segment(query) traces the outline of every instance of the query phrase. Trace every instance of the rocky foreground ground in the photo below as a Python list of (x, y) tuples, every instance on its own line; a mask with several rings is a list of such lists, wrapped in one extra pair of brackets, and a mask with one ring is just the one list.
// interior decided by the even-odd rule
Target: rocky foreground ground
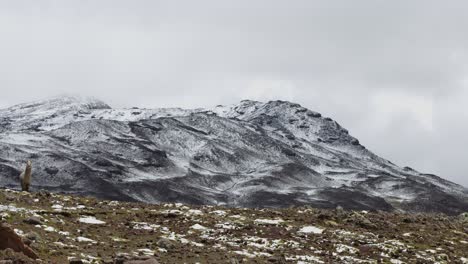
[[(29, 193), (0, 189), (0, 249), (16, 243), (16, 239), (24, 242), (24, 247), (14, 250), (26, 252), (29, 257), (10, 249), (0, 251), (0, 263), (198, 263), (418, 263), (468, 263), (468, 214), (452, 217), (437, 214), (412, 214), (381, 212), (326, 210), (302, 207), (283, 209), (246, 209), (205, 206), (191, 206), (180, 204), (168, 204), (154, 205), (97, 200), (93, 198), (62, 195), (43, 192)], [(9, 229), (15, 238), (6, 238)], [(33, 252), (28, 254), (30, 248)]]

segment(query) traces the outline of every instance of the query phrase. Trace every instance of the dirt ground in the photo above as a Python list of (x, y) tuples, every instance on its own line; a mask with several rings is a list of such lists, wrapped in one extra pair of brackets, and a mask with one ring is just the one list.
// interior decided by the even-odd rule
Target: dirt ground
[[(151, 255), (161, 263), (402, 263), (468, 263), (468, 215), (453, 217), (437, 214), (407, 214), (403, 213), (332, 210), (325, 210), (303, 207), (280, 209), (248, 209), (172, 204), (151, 205), (140, 203), (124, 203), (113, 201), (101, 201), (93, 198), (45, 193), (27, 193), (0, 189), (0, 220), (14, 227), (15, 231), (40, 257), (39, 263), (69, 263), (70, 258), (83, 263), (114, 263), (116, 257)], [(10, 251), (0, 251), (0, 259), (16, 259), (14, 263), (35, 263), (31, 260)]]

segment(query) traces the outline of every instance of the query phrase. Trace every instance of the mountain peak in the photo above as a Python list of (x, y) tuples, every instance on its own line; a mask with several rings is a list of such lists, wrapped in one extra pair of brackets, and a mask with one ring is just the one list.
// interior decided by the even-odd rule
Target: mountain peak
[(75, 109), (79, 108), (90, 109), (110, 109), (111, 107), (102, 101), (93, 97), (80, 96), (74, 95), (61, 95), (52, 97), (36, 101), (15, 105), (7, 109), (14, 111), (29, 112), (51, 110), (56, 110)]
[[(206, 109), (112, 109), (100, 100), (86, 97), (61, 96), (0, 111), (0, 172), (4, 171), (7, 177), (0, 177), (0, 186), (17, 186), (14, 168), (19, 168), (19, 161), (31, 159), (35, 165), (36, 188), (53, 189), (49, 186), (60, 186), (60, 191), (90, 194), (104, 198), (161, 202), (166, 201), (256, 207), (271, 207), (305, 205), (334, 208), (338, 205), (347, 208), (367, 210), (393, 210), (436, 211), (454, 214), (468, 209), (468, 195), (464, 188), (434, 176), (422, 174), (415, 170), (404, 169), (381, 158), (365, 148), (335, 121), (295, 103), (284, 101), (260, 102), (246, 99), (232, 106), (216, 106), (209, 115)], [(451, 201), (449, 206), (443, 201)]]
[(229, 107), (223, 106), (219, 106), (213, 111), (223, 117), (240, 119), (258, 125), (268, 131), (283, 131), (287, 142), (297, 146), (296, 140), (305, 140), (311, 142), (318, 142), (340, 146), (355, 146), (359, 148), (364, 148), (357, 139), (349, 135), (348, 130), (342, 127), (339, 123), (328, 117), (324, 117), (319, 113), (304, 107), (297, 103), (279, 100), (264, 102), (249, 100), (242, 100), (241, 102)]
[(103, 101), (97, 98), (89, 96), (71, 95), (61, 95), (46, 99), (42, 101), (47, 104), (56, 105), (61, 106), (59, 105), (65, 106), (69, 105), (77, 107), (81, 107), (92, 110), (93, 109), (111, 109), (111, 107)]
[(26, 129), (35, 130), (50, 130), (61, 126), (73, 121), (75, 116), (81, 113), (90, 113), (91, 111), (100, 110), (111, 109), (109, 105), (98, 99), (90, 97), (65, 95), (61, 95), (32, 102), (15, 105), (5, 109), (0, 110), (0, 120), (3, 125), (0, 129), (0, 132), (7, 130), (22, 130)]

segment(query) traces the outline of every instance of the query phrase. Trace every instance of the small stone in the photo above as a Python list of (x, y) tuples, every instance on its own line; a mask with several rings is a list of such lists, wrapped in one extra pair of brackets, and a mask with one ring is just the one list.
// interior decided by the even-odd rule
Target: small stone
[(153, 257), (146, 256), (144, 257), (138, 257), (134, 258), (131, 260), (127, 260), (122, 263), (125, 264), (159, 264), (159, 262)]
[(124, 264), (125, 259), (122, 257), (116, 257), (115, 262), (114, 260), (114, 264)]
[(103, 264), (114, 264), (114, 261), (110, 258), (106, 258), (102, 260)]
[(32, 225), (41, 225), (43, 224), (40, 218), (36, 217), (32, 216), (34, 217), (30, 217), (24, 220), (25, 223)]
[(438, 257), (439, 260), (450, 262), (450, 259), (448, 255), (446, 254), (440, 254)]
[(275, 257), (270, 257), (268, 260), (268, 262), (272, 263), (283, 264), (287, 263), (286, 260), (284, 256), (273, 256)]
[(12, 201), (16, 200), (17, 199), (13, 196), (7, 193), (5, 195), (6, 200), (11, 202)]
[(329, 220), (325, 221), (325, 223), (326, 225), (336, 227), (340, 225), (336, 222), (331, 220)]
[(22, 238), (23, 242), (25, 245), (30, 246), (32, 243), (32, 241), (27, 238)]
[(73, 258), (69, 260), (69, 264), (83, 264), (83, 261), (81, 259), (75, 258)]
[(175, 248), (175, 247), (174, 243), (170, 240), (166, 238), (162, 238), (157, 241), (157, 243), (158, 247), (163, 248), (169, 250)]
[(468, 224), (468, 213), (464, 213), (460, 214), (458, 218), (459, 218), (459, 221), (463, 224)]

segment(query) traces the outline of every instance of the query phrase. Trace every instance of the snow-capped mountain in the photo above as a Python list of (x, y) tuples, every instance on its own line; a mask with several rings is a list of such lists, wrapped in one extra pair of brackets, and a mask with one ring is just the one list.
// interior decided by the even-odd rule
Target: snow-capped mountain
[(402, 168), (374, 154), (363, 146), (334, 120), (293, 103), (281, 101), (260, 102), (246, 100), (232, 106), (218, 106), (211, 109), (198, 109), (186, 110), (177, 108), (155, 109), (113, 109), (102, 101), (90, 98), (72, 97), (60, 97), (14, 106), (0, 111), (0, 185), (19, 188), (18, 176), (27, 158), (33, 161), (33, 190), (45, 190), (91, 195), (103, 198), (150, 202), (184, 202), (198, 204), (221, 204), (231, 206), (264, 207), (279, 207), (305, 204), (317, 207), (333, 208), (339, 205), (345, 208), (375, 210), (437, 211), (453, 214), (468, 210), (468, 191), (463, 187), (433, 175), (420, 173), (408, 167)]

